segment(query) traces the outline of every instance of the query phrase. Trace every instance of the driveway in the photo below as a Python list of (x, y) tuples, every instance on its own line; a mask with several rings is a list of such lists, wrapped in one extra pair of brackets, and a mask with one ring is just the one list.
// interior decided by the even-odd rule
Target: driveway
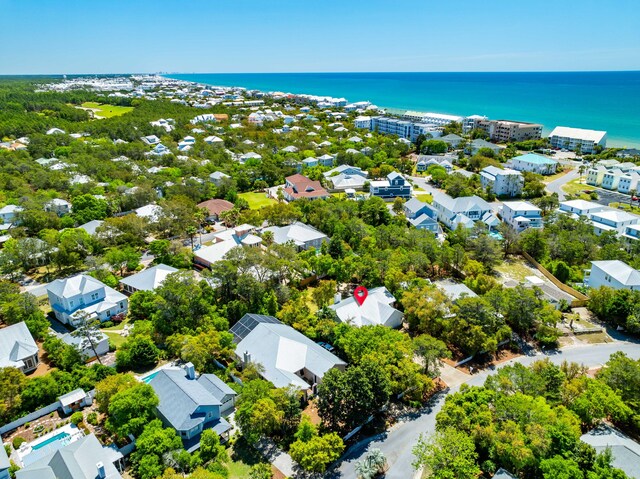
[[(369, 448), (379, 448), (386, 456), (390, 468), (385, 479), (408, 479), (416, 476), (412, 464), (414, 457), (411, 451), (421, 434), (430, 434), (435, 431), (436, 415), (441, 409), (447, 394), (458, 391), (461, 384), (451, 386), (449, 391), (437, 394), (426, 407), (413, 416), (408, 417), (394, 425), (391, 429), (379, 435), (364, 440), (349, 449), (337, 469), (329, 472), (325, 477), (351, 479), (356, 477), (355, 464)], [(559, 364), (563, 361), (576, 362), (591, 367), (602, 366), (613, 352), (621, 351), (635, 359), (640, 358), (640, 344), (626, 341), (618, 341), (606, 344), (569, 346), (557, 351), (541, 353), (531, 356), (520, 356), (509, 361), (500, 366), (517, 362), (528, 365), (537, 360), (547, 357), (554, 363)], [(482, 385), (487, 377), (495, 371), (484, 371), (469, 377), (465, 382), (470, 385)]]

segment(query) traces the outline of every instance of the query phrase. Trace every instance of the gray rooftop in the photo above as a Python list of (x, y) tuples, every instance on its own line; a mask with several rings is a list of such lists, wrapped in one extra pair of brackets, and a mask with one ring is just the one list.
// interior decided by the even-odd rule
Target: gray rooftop
[(23, 366), (22, 361), (24, 359), (38, 353), (38, 347), (35, 342), (24, 321), (16, 324), (0, 329), (0, 367), (15, 367), (20, 368)]
[(293, 224), (281, 227), (276, 226), (266, 227), (263, 231), (268, 231), (273, 232), (274, 242), (278, 244), (284, 244), (291, 241), (299, 246), (303, 246), (308, 242), (316, 240), (328, 239), (327, 235), (313, 227), (300, 222), (294, 222)]
[(56, 451), (42, 457), (16, 472), (16, 479), (95, 479), (98, 474), (97, 463), (101, 462), (104, 466), (107, 479), (121, 479), (121, 475), (113, 464), (117, 460), (123, 456), (114, 449), (103, 447), (94, 435), (90, 434)]
[(346, 363), (290, 326), (284, 325), (274, 318), (266, 316), (247, 314), (231, 330), (236, 335), (234, 329), (241, 331), (244, 336), (238, 343), (236, 349), (236, 355), (242, 358), (246, 352), (251, 356), (251, 361), (260, 364), (264, 367), (263, 377), (278, 387), (284, 387), (292, 385), (306, 390), (310, 385), (295, 373), (305, 369), (320, 378), (330, 369), (336, 366), (344, 366)]
[(581, 440), (595, 448), (597, 452), (601, 452), (610, 447), (613, 456), (612, 465), (622, 470), (632, 479), (640, 479), (640, 444), (626, 436), (621, 432), (614, 428), (606, 425), (602, 425), (581, 436)]
[(156, 393), (160, 401), (158, 409), (175, 430), (188, 430), (205, 421), (203, 415), (194, 414), (200, 406), (212, 406), (221, 405), (221, 401), (195, 379), (189, 379), (183, 369), (161, 369), (152, 379), (149, 383)]
[(449, 299), (454, 302), (456, 301), (464, 295), (468, 297), (475, 297), (478, 295), (475, 293), (463, 283), (456, 283), (452, 281), (448, 280), (441, 280), (434, 283), (440, 290), (442, 290)]
[(175, 268), (164, 264), (159, 264), (121, 280), (120, 283), (127, 285), (137, 290), (152, 291), (159, 287), (169, 274), (179, 271)]

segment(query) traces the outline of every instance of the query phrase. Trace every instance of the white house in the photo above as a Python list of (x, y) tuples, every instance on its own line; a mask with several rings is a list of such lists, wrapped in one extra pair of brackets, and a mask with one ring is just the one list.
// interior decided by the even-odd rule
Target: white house
[(541, 209), (531, 203), (524, 201), (515, 201), (511, 202), (504, 202), (501, 215), (503, 221), (513, 228), (515, 230), (519, 232), (529, 228), (542, 228), (543, 225), (541, 213)]
[(17, 214), (24, 210), (22, 207), (15, 205), (7, 205), (0, 209), (0, 218), (3, 224), (11, 224), (15, 222)]
[(443, 193), (435, 193), (433, 197), (432, 205), (437, 212), (438, 220), (450, 229), (456, 229), (457, 225), (461, 224), (465, 227), (472, 228), (476, 221), (481, 221), (490, 226), (498, 219), (492, 213), (491, 205), (480, 197), (476, 196), (453, 198)]
[(104, 332), (100, 332), (94, 339), (94, 347), (92, 347), (89, 339), (84, 336), (76, 336), (71, 333), (65, 334), (59, 338), (67, 344), (75, 347), (80, 353), (82, 357), (86, 360), (93, 358), (97, 356), (101, 356), (109, 352), (109, 338)]
[(371, 121), (371, 117), (369, 116), (359, 116), (354, 120), (354, 124), (356, 128), (367, 129), (371, 128), (370, 127)]
[(638, 191), (638, 183), (640, 179), (640, 173), (637, 171), (629, 171), (623, 175), (619, 178), (618, 187), (618, 192), (622, 193), (629, 194), (634, 191)]
[(513, 197), (521, 194), (524, 183), (524, 176), (519, 172), (509, 168), (503, 169), (493, 166), (487, 166), (480, 171), (480, 177), (482, 188), (486, 190), (488, 187), (497, 196), (506, 196)]
[(509, 163), (510, 167), (518, 171), (522, 171), (531, 172), (543, 175), (550, 175), (555, 173), (557, 168), (558, 162), (547, 157), (535, 154), (529, 153), (528, 154), (517, 156), (511, 159)]
[(0, 368), (7, 367), (13, 367), (18, 369), (25, 373), (31, 372), (36, 369), (39, 363), (38, 354), (38, 347), (24, 322), (20, 322), (0, 329)]
[(394, 307), (396, 300), (394, 296), (384, 286), (369, 290), (366, 298), (361, 305), (356, 302), (353, 296), (347, 298), (339, 301), (328, 307), (335, 311), (340, 321), (359, 327), (369, 325), (381, 325), (393, 328), (397, 328), (401, 327), (404, 314)]
[(559, 126), (553, 130), (549, 136), (549, 140), (552, 147), (575, 151), (579, 149), (582, 154), (594, 153), (596, 146), (606, 147), (606, 131), (600, 131)]
[(128, 300), (126, 296), (92, 277), (85, 274), (81, 274), (70, 278), (54, 280), (47, 287), (47, 292), (52, 310), (59, 321), (76, 327), (79, 320), (85, 313), (90, 318), (96, 318), (102, 322), (120, 314), (126, 314), (128, 307)]
[(606, 286), (615, 289), (640, 290), (640, 272), (621, 261), (617, 260), (610, 260), (606, 261), (591, 261), (591, 270), (588, 271), (584, 281), (589, 288), (598, 288), (602, 286)]
[(606, 189), (613, 190), (617, 190), (619, 183), (620, 179), (626, 175), (619, 169), (612, 169), (604, 173), (602, 180), (601, 186)]
[(263, 240), (255, 234), (256, 227), (245, 224), (237, 227), (225, 230), (215, 235), (213, 244), (199, 249), (194, 252), (194, 261), (201, 266), (208, 267), (224, 258), (226, 254), (234, 248), (242, 246), (251, 247), (257, 247)]
[(221, 186), (224, 182), (226, 180), (231, 178), (230, 176), (222, 172), (218, 171), (215, 172), (210, 174), (209, 178), (212, 183), (217, 186)]
[(122, 279), (120, 282), (123, 286), (123, 290), (127, 293), (132, 294), (138, 291), (153, 291), (161, 285), (169, 274), (175, 273), (179, 269), (163, 264), (160, 264), (146, 269), (140, 272)]
[(571, 200), (560, 202), (558, 212), (569, 214), (575, 217), (585, 216), (588, 217), (593, 213), (608, 209), (608, 207), (597, 203), (579, 199)]
[(68, 201), (58, 198), (56, 198), (51, 200), (44, 205), (44, 210), (48, 212), (53, 212), (60, 216), (70, 213), (72, 209), (72, 205)]
[(589, 217), (594, 227), (594, 232), (598, 235), (606, 231), (613, 231), (617, 234), (624, 234), (626, 226), (632, 225), (640, 223), (640, 216), (623, 211), (609, 208), (599, 211), (591, 213)]
[(592, 186), (601, 186), (602, 182), (603, 182), (604, 176), (608, 171), (606, 167), (602, 165), (596, 165), (596, 166), (588, 169), (586, 183)]
[(262, 232), (271, 232), (273, 235), (273, 241), (277, 244), (284, 244), (291, 243), (302, 250), (307, 250), (310, 248), (320, 249), (323, 242), (328, 242), (329, 238), (325, 234), (313, 227), (300, 222), (295, 222), (290, 225), (280, 227), (278, 226), (271, 226), (263, 229)]

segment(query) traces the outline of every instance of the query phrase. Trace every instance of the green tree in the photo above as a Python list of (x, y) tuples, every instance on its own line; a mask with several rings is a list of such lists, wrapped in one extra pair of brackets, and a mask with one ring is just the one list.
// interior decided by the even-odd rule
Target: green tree
[(130, 434), (136, 436), (140, 435), (145, 427), (154, 417), (154, 411), (159, 401), (152, 387), (144, 383), (140, 383), (125, 389), (119, 391), (110, 398), (108, 409), (108, 417), (106, 423), (106, 428), (122, 437), (126, 437)]
[(451, 358), (451, 353), (445, 343), (428, 335), (421, 335), (413, 338), (414, 349), (417, 356), (421, 359), (424, 366), (424, 373), (428, 376), (432, 378), (438, 377), (440, 374), (440, 367), (442, 367), (442, 358)]
[(152, 339), (147, 336), (135, 336), (127, 339), (123, 345), (116, 351), (116, 366), (119, 371), (125, 371), (131, 369), (137, 369), (144, 370), (148, 369), (156, 364), (159, 358), (160, 352)]
[(129, 373), (125, 374), (117, 374), (109, 376), (97, 383), (95, 387), (96, 393), (94, 397), (98, 406), (98, 410), (102, 413), (107, 413), (109, 409), (110, 400), (117, 393), (130, 388), (138, 384), (138, 382), (132, 374)]
[(175, 430), (171, 428), (163, 428), (161, 421), (157, 419), (146, 421), (146, 423), (136, 441), (136, 450), (131, 454), (131, 459), (136, 476), (142, 479), (154, 479), (161, 475), (165, 468), (163, 462), (163, 455), (170, 451), (178, 450), (182, 448), (182, 444), (180, 439)]
[(335, 433), (331, 433), (320, 436), (315, 436), (306, 442), (299, 440), (292, 443), (289, 451), (292, 459), (298, 463), (304, 470), (319, 473), (325, 471), (328, 465), (338, 459), (344, 450), (344, 444), (341, 438)]
[(435, 479), (445, 479), (474, 478), (480, 476), (481, 471), (476, 462), (478, 456), (472, 438), (463, 432), (452, 428), (446, 428), (435, 433), (435, 435), (428, 439), (421, 436), (413, 451), (416, 458), (413, 464), (414, 468), (424, 467), (429, 477)]

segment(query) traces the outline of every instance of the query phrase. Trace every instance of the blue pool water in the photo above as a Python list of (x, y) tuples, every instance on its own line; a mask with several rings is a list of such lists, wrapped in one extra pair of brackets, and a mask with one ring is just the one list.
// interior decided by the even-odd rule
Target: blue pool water
[(70, 434), (66, 432), (62, 432), (53, 436), (38, 444), (32, 446), (32, 450), (37, 450), (50, 444), (57, 441), (65, 439), (71, 436), (70, 435)]
[(159, 371), (156, 371), (146, 376), (141, 380), (148, 385), (152, 379), (157, 375)]

